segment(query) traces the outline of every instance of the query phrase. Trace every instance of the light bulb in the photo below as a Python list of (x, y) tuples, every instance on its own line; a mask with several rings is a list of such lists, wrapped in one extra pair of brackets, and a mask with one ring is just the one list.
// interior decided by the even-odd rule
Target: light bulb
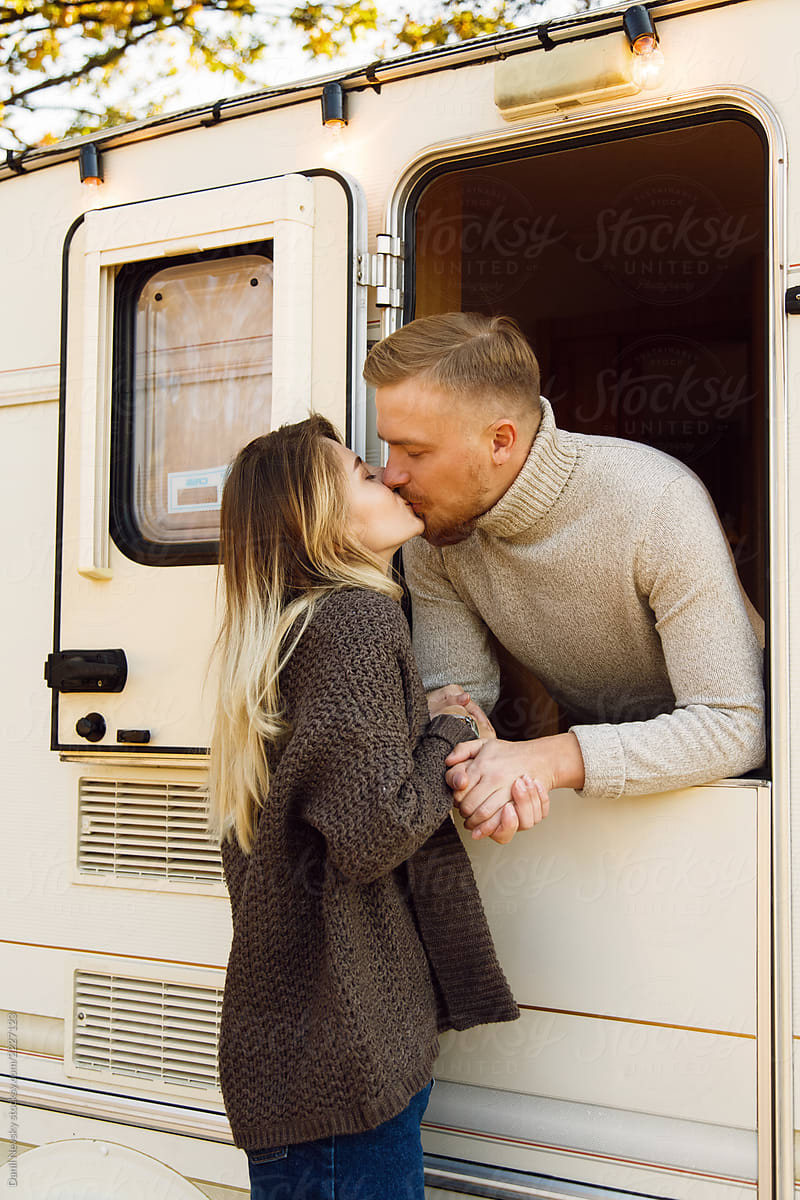
[(661, 80), (665, 63), (664, 55), (653, 40), (643, 38), (639, 40), (647, 45), (643, 45), (639, 50), (639, 43), (634, 47), (632, 77), (633, 81), (638, 89), (652, 89), (658, 86)]
[(324, 160), (330, 163), (338, 163), (344, 156), (348, 148), (348, 141), (344, 134), (344, 127), (340, 124), (335, 125), (330, 125), (326, 127), (325, 141), (327, 142), (327, 148), (323, 153)]

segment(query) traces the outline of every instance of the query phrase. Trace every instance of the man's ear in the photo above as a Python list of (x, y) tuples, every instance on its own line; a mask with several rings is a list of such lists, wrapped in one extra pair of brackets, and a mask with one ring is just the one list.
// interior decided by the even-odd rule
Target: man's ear
[(516, 424), (509, 418), (501, 418), (490, 427), (492, 461), (498, 466), (505, 465), (511, 458), (519, 436)]

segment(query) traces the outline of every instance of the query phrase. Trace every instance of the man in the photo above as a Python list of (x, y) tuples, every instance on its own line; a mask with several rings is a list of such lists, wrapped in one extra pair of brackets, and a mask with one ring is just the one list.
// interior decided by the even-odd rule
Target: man
[[(404, 565), (413, 600), (414, 645), (433, 710), (464, 692), (488, 712), (497, 700), (499, 672), (489, 633), (538, 678), (575, 721), (566, 734), (517, 742), (487, 739), (458, 746), (449, 759), (448, 780), (468, 826), (503, 842), (542, 816), (541, 800), (553, 787), (573, 787), (589, 798), (651, 793), (738, 775), (761, 764), (765, 753), (762, 673), (763, 625), (741, 589), (723, 531), (709, 496), (695, 474), (673, 458), (639, 443), (560, 431), (548, 402), (539, 396), (539, 365), (518, 327), (508, 318), (456, 313), (417, 319), (374, 346), (366, 361), (364, 378), (375, 387), (379, 434), (390, 447), (383, 481), (410, 502), (425, 522), (425, 534), (405, 547)], [(540, 784), (526, 810), (519, 793), (524, 779)]]

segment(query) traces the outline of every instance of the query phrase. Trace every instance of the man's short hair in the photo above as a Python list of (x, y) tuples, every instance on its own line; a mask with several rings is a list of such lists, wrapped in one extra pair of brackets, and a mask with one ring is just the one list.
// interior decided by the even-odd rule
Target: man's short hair
[(366, 383), (376, 387), (389, 386), (407, 379), (418, 378), (438, 388), (467, 396), (488, 398), (486, 394), (495, 394), (513, 400), (519, 408), (539, 414), (540, 373), (536, 357), (516, 322), (508, 317), (456, 312), (419, 318), (403, 326), (374, 346), (367, 356), (363, 373)]

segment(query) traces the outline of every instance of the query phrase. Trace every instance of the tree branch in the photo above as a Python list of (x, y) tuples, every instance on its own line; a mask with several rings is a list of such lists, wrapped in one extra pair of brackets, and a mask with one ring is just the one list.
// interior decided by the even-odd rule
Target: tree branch
[(110, 65), (121, 57), (132, 47), (139, 44), (154, 33), (176, 26), (171, 23), (166, 25), (157, 20), (137, 36), (126, 36), (123, 42), (102, 54), (86, 60), (81, 66), (70, 72), (56, 77), (52, 77), (17, 92), (13, 92), (5, 98), (0, 97), (0, 107), (11, 107), (19, 104), (31, 95), (43, 90), (69, 83), (81, 78), (94, 69)]

